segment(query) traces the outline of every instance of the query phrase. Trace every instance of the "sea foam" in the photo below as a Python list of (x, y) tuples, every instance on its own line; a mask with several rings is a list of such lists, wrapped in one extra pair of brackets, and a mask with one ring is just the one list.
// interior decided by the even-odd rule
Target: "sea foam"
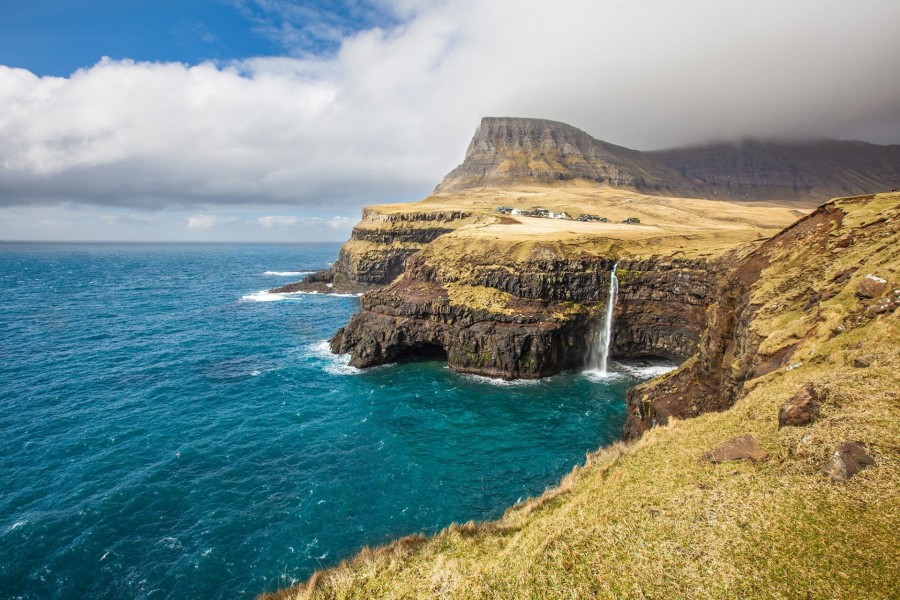
[(670, 363), (662, 363), (664, 364), (638, 365), (621, 364), (620, 366), (631, 375), (640, 379), (651, 379), (670, 372), (678, 368), (678, 366)]
[(356, 368), (349, 365), (351, 357), (349, 354), (335, 354), (331, 352), (330, 346), (328, 340), (323, 340), (308, 347), (309, 353), (315, 358), (325, 362), (323, 370), (327, 373), (333, 375), (355, 375), (361, 373), (361, 369)]
[(248, 302), (268, 302), (284, 300), (296, 300), (301, 296), (316, 296), (327, 297), (354, 298), (362, 296), (362, 293), (322, 293), (315, 291), (304, 291), (286, 292), (278, 293), (267, 290), (261, 290), (241, 297), (241, 301)]
[(263, 290), (245, 295), (241, 297), (241, 301), (250, 302), (268, 302), (284, 300), (284, 299), (293, 294), (283, 293), (273, 293), (267, 290)]
[(670, 363), (660, 363), (658, 362), (650, 364), (643, 362), (638, 363), (618, 362), (614, 362), (614, 369), (603, 373), (598, 370), (586, 370), (582, 372), (585, 377), (592, 381), (600, 383), (613, 382), (628, 376), (644, 380), (651, 379), (677, 369), (677, 365)]
[(505, 387), (510, 386), (524, 386), (539, 385), (546, 380), (538, 379), (517, 379), (509, 380), (468, 373), (462, 373), (458, 375), (464, 379), (476, 383), (486, 384)]

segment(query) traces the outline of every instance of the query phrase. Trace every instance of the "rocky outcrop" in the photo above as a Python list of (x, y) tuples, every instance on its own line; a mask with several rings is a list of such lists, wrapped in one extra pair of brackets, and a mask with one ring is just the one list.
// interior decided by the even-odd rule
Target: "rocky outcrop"
[[(387, 288), (367, 294), (362, 300), (362, 311), (332, 339), (332, 350), (350, 354), (353, 366), (366, 367), (437, 351), (447, 357), (448, 364), (457, 371), (506, 378), (539, 378), (581, 366), (600, 324), (600, 316), (608, 300), (609, 276), (616, 261), (602, 257), (543, 260), (512, 264), (472, 265), (463, 273), (446, 268), (427, 252), (410, 259), (403, 277)], [(655, 258), (618, 261), (620, 285), (616, 306), (616, 327), (614, 354), (621, 357), (656, 356), (682, 360), (695, 352), (705, 324), (705, 310), (725, 270), (723, 260)], [(501, 299), (488, 307), (478, 302), (478, 295)]]
[(861, 142), (826, 140), (806, 142), (760, 142), (752, 141), (649, 152), (640, 152), (594, 139), (586, 133), (563, 123), (537, 119), (485, 117), (481, 122), (468, 148), (464, 162), (448, 174), (434, 192), (441, 193), (481, 187), (499, 187), (523, 183), (544, 184), (577, 179), (636, 190), (647, 194), (742, 200), (796, 200), (810, 204), (838, 196), (876, 192), (894, 188), (900, 180), (900, 145), (883, 146)]
[(385, 212), (374, 208), (365, 208), (361, 220), (352, 230), (351, 239), (340, 249), (337, 261), (330, 268), (307, 276), (301, 281), (270, 290), (274, 293), (284, 292), (313, 291), (321, 293), (358, 293), (365, 292), (390, 283), (403, 273), (408, 259), (419, 252), (425, 245), (465, 224), (472, 222), (475, 217), (470, 212), (433, 210)]
[(547, 316), (557, 307), (550, 303), (520, 300), (516, 304), (517, 313), (505, 314), (454, 304), (445, 288), (433, 282), (424, 282), (405, 277), (390, 287), (367, 294), (362, 300), (362, 312), (352, 318), (347, 326), (339, 330), (330, 343), (335, 353), (350, 353), (352, 366), (366, 367), (408, 358), (434, 355), (445, 356), (450, 366), (456, 371), (510, 379), (543, 377), (580, 364), (586, 351), (586, 337), (578, 320), (555, 320)]
[(694, 259), (690, 260), (669, 258), (633, 261), (625, 260), (618, 264), (619, 294), (615, 314), (615, 334), (613, 340), (613, 355), (625, 357), (654, 356), (682, 361), (695, 353), (706, 323), (706, 308), (714, 301), (723, 277), (734, 258), (731, 253), (714, 260)]
[(808, 384), (802, 388), (789, 400), (780, 407), (778, 418), (778, 427), (802, 426), (810, 424), (818, 418), (820, 413), (820, 395), (812, 385)]
[[(707, 311), (706, 326), (696, 355), (672, 376), (635, 387), (627, 392), (628, 416), (622, 432), (625, 439), (638, 438), (650, 427), (667, 423), (671, 417), (688, 418), (707, 412), (729, 409), (743, 392), (746, 383), (773, 371), (803, 364), (792, 355), (799, 343), (817, 332), (825, 317), (818, 313), (818, 305), (840, 294), (856, 267), (849, 270), (839, 262), (848, 248), (841, 241), (851, 234), (859, 256), (886, 252), (895, 245), (899, 228), (891, 222), (900, 215), (900, 208), (887, 197), (885, 212), (844, 235), (844, 220), (848, 209), (864, 215), (873, 195), (830, 201), (764, 243), (737, 263), (722, 279), (722, 287), (712, 294), (718, 299)], [(833, 337), (894, 311), (900, 304), (880, 313), (878, 295), (896, 287), (897, 283), (878, 277), (878, 294), (869, 292), (867, 276), (853, 286), (857, 300), (851, 313), (842, 323), (822, 334)], [(814, 406), (800, 398), (797, 418), (806, 423), (818, 413), (818, 396)], [(851, 363), (855, 366), (868, 366), (874, 359), (862, 364), (863, 355), (856, 355)], [(793, 331), (789, 336), (780, 329), (792, 325)]]
[(867, 453), (863, 442), (858, 441), (846, 442), (837, 448), (829, 460), (821, 469), (821, 473), (836, 483), (845, 482), (864, 469), (875, 464), (874, 460)]
[(752, 435), (746, 434), (731, 439), (725, 442), (705, 453), (702, 457), (703, 460), (716, 463), (740, 461), (745, 460), (757, 461), (766, 459), (769, 455), (760, 445)]
[(350, 241), (341, 248), (338, 259), (332, 268), (335, 274), (335, 285), (340, 286), (344, 283), (361, 283), (371, 285), (386, 285), (395, 279), (403, 272), (407, 259), (417, 253), (422, 247), (466, 222), (473, 214), (460, 211), (403, 212), (391, 213), (381, 212), (371, 208), (363, 210), (362, 220), (353, 229)]

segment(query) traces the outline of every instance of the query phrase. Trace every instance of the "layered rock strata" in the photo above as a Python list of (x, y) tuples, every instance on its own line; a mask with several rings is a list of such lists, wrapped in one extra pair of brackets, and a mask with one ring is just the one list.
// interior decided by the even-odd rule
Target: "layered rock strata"
[[(600, 326), (600, 317), (608, 300), (609, 275), (616, 260), (598, 257), (483, 265), (474, 264), (463, 274), (442, 267), (429, 254), (412, 257), (402, 278), (387, 288), (367, 294), (362, 298), (362, 310), (330, 342), (333, 352), (350, 354), (352, 366), (367, 367), (436, 351), (446, 356), (450, 367), (458, 371), (508, 379), (542, 377), (581, 366)], [(704, 315), (726, 260), (654, 258), (641, 260), (619, 260), (620, 289), (616, 305), (616, 329), (614, 354), (621, 357), (654, 356), (683, 360), (695, 352), (705, 323)]]
[(407, 259), (420, 251), (423, 247), (437, 238), (475, 220), (476, 216), (469, 212), (454, 210), (390, 211), (391, 206), (364, 209), (360, 222), (353, 228), (350, 240), (341, 247), (337, 261), (329, 268), (307, 276), (302, 281), (271, 289), (272, 293), (286, 293), (302, 291), (349, 293), (365, 292), (390, 283), (403, 273)]
[(633, 189), (647, 194), (740, 200), (790, 200), (813, 204), (837, 196), (875, 192), (895, 188), (900, 180), (900, 145), (883, 146), (861, 142), (826, 140), (801, 142), (749, 141), (646, 152), (637, 151), (596, 139), (571, 125), (547, 120), (485, 116), (469, 145), (464, 162), (449, 173), (434, 192), (445, 193), (480, 187), (500, 187), (512, 184), (538, 183), (543, 184), (577, 180)]

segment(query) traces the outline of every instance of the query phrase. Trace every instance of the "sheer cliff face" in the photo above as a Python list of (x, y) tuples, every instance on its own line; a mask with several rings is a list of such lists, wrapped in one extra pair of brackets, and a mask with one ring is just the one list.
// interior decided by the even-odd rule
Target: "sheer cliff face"
[(371, 285), (387, 285), (403, 273), (406, 261), (435, 239), (472, 220), (472, 215), (464, 211), (436, 211), (410, 212), (394, 214), (381, 212), (367, 207), (363, 213), (362, 220), (353, 229), (350, 241), (342, 247), (333, 269), (337, 280), (335, 284), (340, 285), (342, 279), (350, 282)]
[(403, 277), (386, 288), (364, 295), (361, 310), (332, 340), (332, 351), (351, 354), (351, 365), (366, 367), (439, 351), (456, 371), (505, 378), (536, 378), (583, 366), (589, 347), (599, 330), (601, 317), (608, 301), (609, 273), (617, 261), (620, 285), (616, 308), (614, 355), (621, 357), (654, 356), (683, 360), (695, 352), (706, 322), (706, 312), (732, 254), (714, 260), (657, 258), (618, 261), (600, 256), (547, 259), (536, 258), (495, 264), (472, 257), (469, 264), (448, 264), (448, 257), (438, 252), (426, 251), (408, 261)]
[(735, 263), (715, 291), (716, 301), (707, 311), (705, 328), (694, 359), (674, 375), (633, 388), (628, 392), (628, 418), (622, 435), (627, 439), (638, 438), (651, 426), (667, 423), (671, 417), (686, 418), (731, 407), (762, 375), (805, 365), (824, 369), (842, 367), (848, 347), (871, 363), (877, 361), (878, 346), (867, 347), (865, 336), (857, 332), (876, 320), (886, 320), (896, 327), (900, 298), (897, 251), (900, 241), (900, 193), (839, 199), (825, 204)]
[(650, 193), (676, 196), (741, 200), (792, 200), (813, 204), (833, 197), (890, 190), (900, 185), (900, 146), (882, 146), (860, 142), (847, 142), (830, 140), (800, 143), (748, 142), (650, 152), (639, 152), (594, 139), (584, 132), (565, 124), (546, 120), (509, 118), (484, 118), (469, 147), (464, 162), (446, 176), (434, 192), (443, 193), (481, 187), (495, 187), (524, 182), (544, 184), (577, 179)]

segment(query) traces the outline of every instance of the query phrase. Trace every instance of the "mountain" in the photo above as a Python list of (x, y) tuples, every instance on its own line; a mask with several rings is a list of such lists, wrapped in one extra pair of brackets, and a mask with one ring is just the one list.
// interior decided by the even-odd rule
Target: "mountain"
[(814, 203), (834, 197), (885, 191), (900, 186), (900, 145), (883, 146), (861, 142), (829, 140), (802, 142), (746, 141), (734, 144), (719, 144), (649, 152), (636, 151), (595, 139), (583, 131), (563, 123), (539, 119), (484, 117), (469, 146), (463, 163), (451, 171), (437, 187), (435, 193), (456, 192), (472, 188), (551, 183), (579, 180), (633, 189), (647, 194), (737, 200), (796, 200)]

